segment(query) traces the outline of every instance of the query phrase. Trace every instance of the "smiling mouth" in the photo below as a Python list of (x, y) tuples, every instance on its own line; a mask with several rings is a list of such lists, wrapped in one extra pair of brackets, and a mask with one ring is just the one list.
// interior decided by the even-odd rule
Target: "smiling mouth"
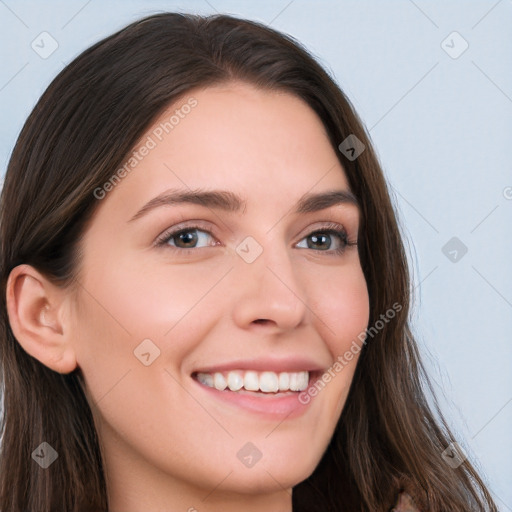
[(193, 372), (191, 376), (194, 382), (205, 392), (208, 397), (249, 413), (266, 421), (284, 420), (291, 421), (307, 413), (313, 400), (301, 400), (301, 395), (308, 392), (309, 388), (315, 385), (316, 381), (321, 377), (323, 370), (316, 369), (293, 371), (263, 371), (252, 369), (238, 369), (208, 372), (204, 370)]
[(198, 382), (207, 387), (222, 391), (242, 392), (246, 391), (259, 394), (272, 394), (288, 392), (299, 392), (307, 389), (310, 379), (310, 372), (306, 371), (292, 372), (254, 371), (255, 370), (230, 370), (232, 371), (210, 373), (196, 372), (192, 375)]

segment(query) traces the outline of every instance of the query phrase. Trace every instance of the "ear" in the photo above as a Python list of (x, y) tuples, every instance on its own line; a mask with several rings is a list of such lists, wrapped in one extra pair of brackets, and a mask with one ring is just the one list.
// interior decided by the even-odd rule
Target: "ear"
[(16, 267), (11, 271), (7, 281), (6, 294), (7, 311), (11, 328), (15, 337), (25, 351), (46, 366), (55, 371), (64, 374), (69, 373), (77, 367), (76, 356), (71, 340), (70, 323), (70, 318), (68, 306), (68, 295), (65, 290), (56, 286), (32, 266), (24, 264)]

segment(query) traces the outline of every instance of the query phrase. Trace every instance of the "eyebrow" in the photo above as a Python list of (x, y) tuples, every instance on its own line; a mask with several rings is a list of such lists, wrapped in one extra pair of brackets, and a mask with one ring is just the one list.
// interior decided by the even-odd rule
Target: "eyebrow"
[[(236, 213), (246, 209), (247, 202), (237, 194), (226, 190), (212, 190), (196, 189), (194, 190), (172, 189), (164, 192), (146, 203), (128, 222), (131, 222), (146, 215), (149, 212), (159, 207), (183, 204), (197, 204), (212, 209), (222, 210), (228, 212)], [(355, 206), (359, 208), (359, 202), (354, 194), (348, 190), (333, 190), (320, 193), (308, 193), (303, 195), (295, 205), (295, 213), (304, 214), (319, 211), (336, 205), (347, 204)]]

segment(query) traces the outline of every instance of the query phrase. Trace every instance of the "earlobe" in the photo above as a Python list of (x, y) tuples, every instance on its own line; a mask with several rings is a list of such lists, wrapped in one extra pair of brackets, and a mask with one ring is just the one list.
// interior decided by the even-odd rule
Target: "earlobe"
[(29, 265), (24, 264), (16, 267), (12, 270), (7, 281), (6, 294), (7, 311), (11, 328), (15, 337), (25, 351), (46, 366), (57, 372), (65, 374), (74, 370), (77, 366), (75, 352), (71, 341), (70, 324), (66, 308), (66, 292), (55, 285), (33, 267)]

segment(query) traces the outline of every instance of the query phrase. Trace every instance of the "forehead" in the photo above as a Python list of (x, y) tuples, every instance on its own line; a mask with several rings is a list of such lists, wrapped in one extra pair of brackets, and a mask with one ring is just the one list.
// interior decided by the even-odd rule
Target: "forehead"
[(163, 112), (142, 137), (125, 164), (124, 178), (107, 195), (104, 207), (128, 218), (144, 203), (168, 189), (230, 189), (247, 199), (248, 211), (257, 204), (281, 210), (286, 203), (295, 203), (302, 194), (330, 189), (349, 189), (346, 177), (319, 117), (303, 100), (287, 92), (262, 90), (245, 83), (231, 83), (190, 91)]

